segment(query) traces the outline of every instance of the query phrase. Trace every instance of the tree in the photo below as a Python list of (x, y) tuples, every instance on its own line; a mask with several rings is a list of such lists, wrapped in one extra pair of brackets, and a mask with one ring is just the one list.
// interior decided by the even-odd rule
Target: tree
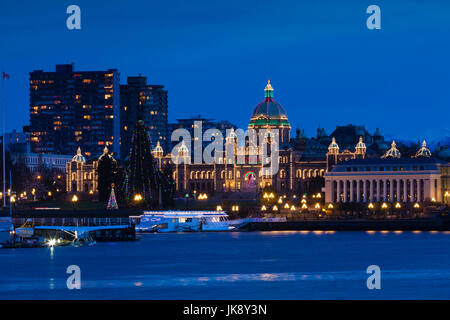
[(159, 179), (159, 186), (161, 190), (162, 196), (162, 206), (165, 208), (172, 207), (174, 203), (173, 199), (175, 192), (175, 182), (173, 178), (173, 174), (172, 167), (169, 163), (165, 163), (162, 167), (160, 172)]
[(118, 209), (118, 207), (115, 195), (114, 188), (114, 183), (111, 187), (111, 191), (107, 206), (107, 209)]
[(138, 120), (134, 128), (132, 136), (130, 151), (127, 161), (127, 167), (124, 186), (125, 188), (125, 197), (128, 203), (134, 200), (136, 196), (141, 197), (147, 205), (151, 207), (156, 205), (158, 198), (157, 168), (154, 161), (151, 148), (151, 141), (148, 129), (142, 120)]
[(118, 172), (119, 170), (117, 161), (113, 158), (112, 154), (108, 150), (106, 146), (103, 153), (99, 158), (97, 171), (98, 177), (98, 183), (99, 201), (104, 202), (108, 201), (111, 192), (112, 184), (118, 184), (119, 176)]
[(55, 168), (51, 168), (41, 163), (38, 167), (33, 174), (33, 180), (31, 184), (36, 191), (36, 198), (40, 198), (44, 199), (53, 198), (56, 194), (65, 190), (65, 183), (63, 178), (64, 174), (60, 169)]

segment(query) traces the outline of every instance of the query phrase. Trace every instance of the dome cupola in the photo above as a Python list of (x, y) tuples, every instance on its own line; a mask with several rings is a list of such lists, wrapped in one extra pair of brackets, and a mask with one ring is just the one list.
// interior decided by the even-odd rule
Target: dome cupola
[(154, 156), (154, 157), (159, 158), (163, 157), (164, 152), (163, 149), (160, 144), (160, 141), (157, 141), (157, 144), (153, 150), (153, 152), (152, 152)]
[(401, 155), (400, 151), (396, 148), (396, 144), (394, 140), (391, 145), (391, 148), (380, 158), (400, 158), (401, 156)]
[(80, 163), (86, 163), (86, 158), (82, 155), (81, 150), (80, 146), (79, 148), (78, 146), (77, 153), (72, 159), (72, 161)]
[(248, 128), (259, 129), (266, 129), (268, 130), (272, 128), (280, 130), (280, 136), (281, 142), (288, 142), (289, 138), (290, 126), (287, 116), (286, 112), (282, 106), (277, 102), (273, 98), (274, 94), (273, 93), (274, 90), (269, 80), (264, 90), (265, 92), (265, 99), (254, 108), (250, 121)]
[(335, 137), (332, 137), (332, 141), (329, 146), (328, 149), (329, 154), (339, 154), (339, 147), (335, 139)]
[(360, 136), (359, 141), (356, 145), (355, 150), (356, 148), (356, 153), (359, 154), (364, 154), (366, 151), (366, 146), (364, 142), (363, 143), (363, 138), (364, 137)]
[(431, 157), (431, 151), (427, 148), (425, 139), (424, 141), (423, 139), (422, 146), (417, 152), (415, 156), (416, 158), (421, 157)]

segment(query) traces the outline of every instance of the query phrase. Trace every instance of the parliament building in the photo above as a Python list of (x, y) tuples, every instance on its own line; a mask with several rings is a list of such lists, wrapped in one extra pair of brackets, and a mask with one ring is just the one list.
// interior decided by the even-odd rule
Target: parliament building
[[(220, 157), (216, 154), (214, 163), (193, 163), (189, 148), (183, 143), (178, 149), (178, 158), (182, 158), (182, 161), (172, 161), (171, 156), (163, 154), (161, 148), (155, 147), (154, 154), (160, 161), (170, 161), (173, 166), (173, 172), (177, 190), (179, 194), (198, 192), (217, 193), (234, 192), (251, 193), (256, 194), (266, 186), (274, 186), (279, 192), (296, 194), (320, 192), (324, 184), (324, 175), (327, 169), (327, 161), (326, 157), (327, 147), (313, 139), (306, 139), (298, 130), (295, 138), (290, 138), (291, 126), (284, 108), (273, 97), (273, 88), (269, 81), (265, 89), (265, 99), (255, 107), (251, 116), (248, 129), (254, 129), (257, 134), (262, 130), (269, 132), (277, 130), (279, 138), (278, 170), (273, 174), (267, 174), (267, 167), (263, 164), (261, 147), (249, 148), (248, 142), (242, 146), (238, 145), (232, 131), (225, 139), (225, 144), (234, 143), (233, 161), (227, 156), (225, 151)], [(249, 150), (257, 150), (253, 156)], [(249, 161), (255, 156), (258, 161)]]

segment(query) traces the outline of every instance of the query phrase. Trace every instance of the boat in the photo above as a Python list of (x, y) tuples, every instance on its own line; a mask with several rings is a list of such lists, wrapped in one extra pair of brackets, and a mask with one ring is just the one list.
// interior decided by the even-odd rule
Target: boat
[(144, 211), (142, 215), (137, 217), (132, 217), (136, 222), (136, 232), (190, 232), (213, 231), (228, 231), (235, 228), (229, 225), (228, 216), (224, 211)]

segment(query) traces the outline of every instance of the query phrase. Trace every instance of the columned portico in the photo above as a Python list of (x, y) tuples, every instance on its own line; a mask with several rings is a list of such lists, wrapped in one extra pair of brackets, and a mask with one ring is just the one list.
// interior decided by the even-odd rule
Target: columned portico
[(357, 159), (345, 161), (334, 166), (332, 171), (325, 174), (326, 184), (325, 192), (332, 192), (332, 196), (326, 198), (339, 202), (401, 202), (406, 203), (428, 201), (434, 200), (440, 202), (443, 198), (442, 191), (444, 183), (442, 182), (440, 166), (448, 166), (449, 165), (432, 158), (422, 159), (403, 159)]

